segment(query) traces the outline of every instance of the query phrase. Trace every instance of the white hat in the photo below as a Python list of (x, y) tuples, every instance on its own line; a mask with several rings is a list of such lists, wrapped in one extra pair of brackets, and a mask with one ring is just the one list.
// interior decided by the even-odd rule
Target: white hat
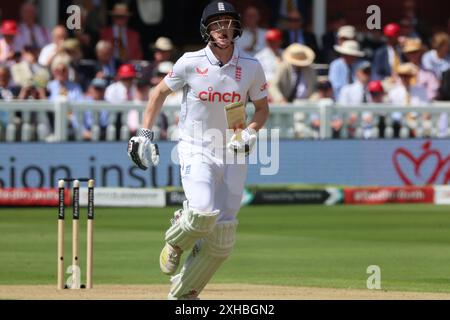
[(153, 46), (154, 49), (156, 49), (164, 51), (169, 51), (173, 49), (173, 45), (171, 40), (169, 38), (165, 37), (159, 37), (156, 41)]
[(348, 25), (346, 25), (339, 28), (337, 33), (337, 37), (340, 38), (354, 39), (356, 36), (356, 31), (354, 26)]
[(158, 73), (167, 74), (172, 71), (173, 67), (173, 63), (169, 61), (164, 61), (158, 64)]
[(306, 46), (298, 43), (293, 43), (286, 48), (283, 53), (283, 59), (290, 64), (295, 66), (302, 67), (308, 66), (312, 64), (315, 58), (315, 54), (313, 50)]
[(340, 45), (334, 45), (334, 50), (341, 54), (346, 55), (358, 57), (362, 57), (365, 55), (364, 52), (360, 51), (359, 45), (357, 41), (353, 40), (346, 40)]

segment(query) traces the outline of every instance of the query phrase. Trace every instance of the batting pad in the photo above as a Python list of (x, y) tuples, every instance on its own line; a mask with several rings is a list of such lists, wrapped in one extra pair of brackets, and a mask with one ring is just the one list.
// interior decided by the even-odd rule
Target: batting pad
[(182, 251), (189, 250), (193, 246), (198, 239), (203, 237), (210, 233), (213, 229), (219, 214), (219, 209), (210, 213), (203, 213), (192, 210), (185, 206), (178, 222), (174, 224), (167, 230), (165, 239), (168, 244), (179, 247)]
[(197, 241), (197, 242), (182, 268), (180, 273), (171, 278), (172, 284), (169, 295), (169, 299), (195, 299), (204, 288), (218, 269), (231, 253), (235, 242), (235, 235), (238, 222), (236, 221), (229, 221), (219, 222), (211, 233), (205, 238)]

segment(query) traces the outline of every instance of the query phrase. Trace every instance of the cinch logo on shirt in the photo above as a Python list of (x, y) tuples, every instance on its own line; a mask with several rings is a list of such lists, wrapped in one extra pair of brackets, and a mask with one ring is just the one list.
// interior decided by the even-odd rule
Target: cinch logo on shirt
[(201, 91), (198, 96), (200, 100), (204, 101), (213, 102), (225, 102), (229, 103), (242, 101), (241, 100), (241, 95), (235, 91), (231, 92), (227, 92), (223, 93), (214, 91), (212, 87), (208, 87), (208, 91)]

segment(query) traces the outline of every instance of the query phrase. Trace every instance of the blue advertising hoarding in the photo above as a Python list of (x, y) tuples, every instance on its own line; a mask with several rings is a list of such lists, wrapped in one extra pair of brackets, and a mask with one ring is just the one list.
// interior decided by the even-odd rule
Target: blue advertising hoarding
[[(283, 184), (287, 183), (347, 185), (352, 186), (391, 186), (437, 184), (450, 184), (450, 140), (435, 140), (413, 139), (411, 140), (333, 140), (313, 141), (281, 140), (277, 149), (272, 148), (272, 152), (261, 159), (261, 148), (255, 154), (262, 164), (249, 164), (247, 184)], [(160, 165), (152, 170), (143, 171), (133, 166), (126, 152), (126, 142), (100, 143), (89, 143), (6, 143), (0, 144), (0, 187), (56, 187), (58, 178), (69, 176), (74, 177), (91, 177), (96, 179), (97, 186), (122, 187), (163, 187), (169, 185), (180, 186), (179, 165), (170, 159), (176, 159), (176, 144), (172, 142), (159, 142), (161, 158)]]

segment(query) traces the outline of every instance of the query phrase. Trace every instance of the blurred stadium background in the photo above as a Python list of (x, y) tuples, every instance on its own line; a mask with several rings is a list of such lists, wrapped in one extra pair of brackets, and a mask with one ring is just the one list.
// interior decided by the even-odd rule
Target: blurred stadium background
[[(444, 247), (449, 243), (450, 165), (450, 57), (449, 53), (450, 3), (436, 0), (372, 1), (280, 0), (229, 0), (240, 10), (245, 34), (236, 44), (262, 61), (269, 83), (271, 117), (249, 169), (248, 184), (243, 197), (236, 251), (212, 283), (239, 284), (221, 298), (233, 298), (240, 285), (264, 285), (250, 290), (242, 298), (304, 298), (302, 287), (340, 288), (326, 295), (312, 292), (309, 298), (370, 297), (358, 290), (348, 297), (345, 290), (366, 288), (367, 266), (378, 265), (381, 269), (381, 286), (386, 294), (398, 291), (449, 293), (450, 273)], [(137, 129), (151, 89), (171, 70), (172, 65), (183, 52), (202, 48), (198, 22), (207, 0), (55, 1), (2, 1), (0, 40), (0, 244), (0, 297), (56, 297), (56, 257), (57, 179), (64, 177), (93, 177), (96, 181), (96, 266), (94, 280), (101, 285), (155, 285), (169, 282), (160, 274), (157, 259), (169, 218), (184, 199), (176, 157), (177, 125), (181, 93), (171, 94), (156, 127), (162, 160), (159, 166), (145, 172), (133, 167), (126, 154), (126, 142)], [(377, 4), (381, 10), (380, 29), (367, 29), (368, 6)], [(71, 4), (80, 7), (80, 29), (70, 30), (66, 24), (72, 13), (66, 11)], [(26, 285), (45, 285), (48, 295), (24, 295)], [(159, 295), (124, 295), (119, 298), (164, 298), (165, 286)], [(301, 43), (300, 51), (309, 58), (307, 62), (296, 56), (293, 43)], [(287, 294), (285, 290), (270, 285), (297, 287), (299, 291)], [(86, 203), (86, 190), (82, 190), (82, 203)], [(426, 297), (398, 295), (380, 297)]]

